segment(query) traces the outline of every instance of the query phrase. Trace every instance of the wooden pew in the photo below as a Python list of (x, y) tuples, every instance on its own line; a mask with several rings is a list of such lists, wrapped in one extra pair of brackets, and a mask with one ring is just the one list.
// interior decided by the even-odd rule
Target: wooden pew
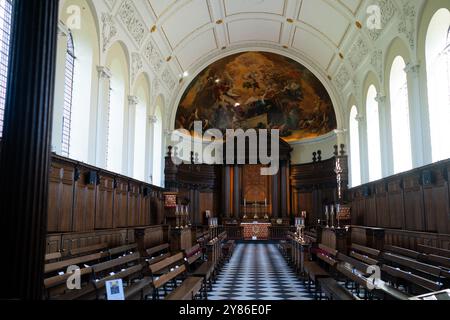
[(137, 244), (135, 243), (131, 244), (130, 244), (114, 248), (108, 250), (109, 257), (110, 259), (114, 259), (120, 256), (123, 256), (137, 252)]
[(407, 271), (387, 265), (383, 265), (381, 270), (385, 275), (389, 276), (394, 284), (398, 284), (398, 279), (402, 280), (408, 284), (408, 283), (420, 288), (426, 292), (431, 292), (438, 291), (442, 289), (442, 285), (436, 282), (419, 276)]
[(107, 250), (108, 246), (108, 244), (106, 243), (101, 243), (95, 245), (84, 247), (73, 249), (72, 248), (69, 252), (69, 256), (74, 257), (81, 256), (97, 252), (101, 252), (101, 253)]
[(158, 246), (146, 249), (146, 261), (150, 264), (158, 263), (159, 262), (171, 256), (170, 249), (170, 244), (166, 243), (164, 244), (158, 245)]
[(311, 291), (311, 286), (313, 282), (315, 285), (314, 299), (318, 299), (321, 291), (320, 286), (319, 279), (324, 278), (330, 278), (331, 276), (330, 271), (331, 272), (335, 271), (333, 270), (337, 263), (335, 256), (337, 255), (337, 251), (326, 246), (322, 244), (319, 244), (319, 249), (324, 252), (319, 252), (317, 255), (317, 259), (323, 263), (330, 272), (328, 272), (322, 267), (317, 263), (312, 261), (308, 261), (304, 263), (304, 267), (305, 273), (307, 277), (308, 283), (308, 290)]
[(418, 245), (418, 251), (425, 254), (434, 255), (443, 257), (450, 258), (450, 250), (442, 249), (434, 247), (423, 245)]
[(320, 299), (322, 299), (322, 293), (326, 296), (328, 300), (362, 300), (353, 294), (348, 290), (344, 287), (340, 285), (337, 281), (332, 278), (320, 278), (318, 280), (321, 290)]
[(385, 246), (384, 249), (385, 252), (389, 252), (397, 255), (406, 257), (411, 258), (416, 260), (419, 258), (420, 254), (419, 252), (415, 251), (400, 247), (394, 246)]
[(378, 259), (381, 253), (380, 251), (375, 249), (363, 246), (356, 244), (352, 244), (351, 247), (350, 253), (350, 257), (354, 258), (363, 262), (369, 265), (378, 265), (379, 263)]
[(95, 263), (109, 256), (109, 252), (99, 252), (84, 256), (68, 259), (52, 263), (46, 264), (44, 268), (44, 274), (48, 274), (60, 271), (66, 272), (67, 267), (74, 265), (80, 266), (82, 267), (86, 264), (94, 262)]
[[(149, 266), (152, 276), (153, 298), (157, 300), (159, 299), (159, 295), (160, 289), (164, 288), (166, 299), (169, 300), (191, 300), (195, 298), (201, 290), (203, 282), (203, 278), (197, 277), (187, 277), (187, 269), (186, 267), (183, 253), (179, 253), (162, 261)], [(174, 284), (174, 288), (169, 295), (167, 291), (167, 285), (171, 282)], [(176, 281), (181, 279), (183, 280), (182, 284), (178, 287), (176, 287)]]
[(441, 278), (445, 271), (438, 267), (420, 262), (416, 260), (397, 255), (390, 253), (383, 253), (383, 259), (388, 262), (411, 270), (420, 273), (427, 278), (430, 278), (434, 280)]
[(106, 299), (106, 293), (105, 286), (107, 281), (122, 279), (125, 285), (124, 292), (126, 300), (137, 299), (139, 300), (146, 299), (151, 289), (151, 277), (144, 277), (144, 267), (141, 263), (141, 258), (139, 253), (135, 253), (124, 256), (121, 256), (115, 259), (92, 266), (93, 274), (93, 282), (96, 289), (96, 299)]

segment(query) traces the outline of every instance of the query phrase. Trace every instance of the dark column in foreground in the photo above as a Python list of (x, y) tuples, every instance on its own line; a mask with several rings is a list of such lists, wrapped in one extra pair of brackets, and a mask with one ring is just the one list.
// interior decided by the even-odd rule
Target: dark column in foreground
[(2, 260), (0, 270), (3, 277), (0, 298), (15, 299), (38, 299), (42, 297), (43, 276), (47, 226), (47, 204), (52, 114), (53, 108), (54, 81), (59, 0), (14, 0), (10, 60), (2, 149), (0, 164), (0, 239)]

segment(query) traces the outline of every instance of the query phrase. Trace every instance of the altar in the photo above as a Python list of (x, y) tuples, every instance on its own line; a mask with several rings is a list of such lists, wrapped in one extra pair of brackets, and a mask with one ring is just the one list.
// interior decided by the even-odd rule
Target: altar
[(269, 228), (270, 228), (272, 224), (270, 223), (263, 223), (257, 222), (255, 223), (241, 223), (241, 227), (243, 228), (243, 236), (244, 240), (268, 240), (269, 238)]

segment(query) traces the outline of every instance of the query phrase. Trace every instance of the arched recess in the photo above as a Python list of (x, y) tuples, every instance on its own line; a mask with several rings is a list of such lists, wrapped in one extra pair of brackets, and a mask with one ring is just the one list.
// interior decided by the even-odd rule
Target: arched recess
[(150, 108), (150, 83), (148, 77), (144, 72), (136, 78), (134, 93), (138, 100), (135, 111), (133, 149), (134, 153), (133, 160), (133, 177), (138, 180), (144, 181), (148, 181), (147, 176), (148, 169), (147, 166), (147, 154), (149, 151), (148, 128), (149, 123), (148, 119)]
[(428, 104), (432, 155), (433, 162), (450, 158), (450, 143), (441, 137), (448, 137), (450, 134), (450, 128), (448, 124), (448, 119), (450, 119), (450, 11), (445, 8), (440, 8), (433, 16), (429, 24), (425, 44), (425, 49), (427, 76)]
[(126, 48), (122, 42), (118, 41), (112, 45), (107, 54), (106, 64), (111, 72), (110, 87), (110, 93), (109, 106), (105, 104), (106, 123), (102, 134), (106, 135), (107, 147), (106, 164), (108, 170), (119, 173), (125, 173), (128, 167), (127, 162), (127, 156), (126, 147), (128, 127), (128, 107), (129, 85), (129, 67)]
[(156, 100), (154, 115), (153, 132), (153, 158), (152, 179), (152, 183), (157, 186), (164, 186), (163, 177), (163, 169), (164, 171), (163, 162), (164, 151), (163, 130), (163, 122), (164, 124), (163, 112), (165, 108), (165, 103), (164, 99), (161, 94)]
[[(417, 51), (417, 58), (421, 63), (419, 72), (420, 82), (420, 95), (421, 115), (423, 130), (423, 136), (424, 162), (428, 164), (441, 158), (437, 149), (432, 147), (433, 143), (432, 136), (436, 136), (436, 129), (432, 127), (432, 121), (430, 111), (430, 98), (433, 99), (433, 93), (428, 89), (433, 88), (433, 84), (429, 82), (429, 77), (432, 76), (432, 70), (428, 70), (428, 65), (431, 60), (427, 58), (426, 49), (427, 45), (426, 45), (430, 29), (430, 24), (438, 11), (446, 12), (450, 12), (450, 2), (446, 0), (436, 0), (432, 1), (426, 1), (421, 12), (420, 22), (418, 30)], [(435, 131), (433, 134), (432, 129)]]
[[(85, 162), (92, 162), (92, 157), (95, 151), (90, 148), (94, 143), (90, 139), (95, 131), (95, 116), (97, 100), (97, 70), (100, 54), (97, 16), (89, 1), (81, 0), (67, 0), (61, 7), (60, 21), (64, 24), (68, 22), (72, 12), (67, 10), (72, 6), (76, 6), (81, 9), (82, 18), (79, 28), (66, 25), (73, 38), (73, 42), (76, 59), (74, 64), (72, 102), (70, 121), (70, 149), (69, 156), (74, 159)], [(56, 77), (61, 80), (56, 81), (53, 127), (53, 138), (52, 145), (57, 153), (62, 153), (62, 143), (64, 111), (65, 93), (64, 82), (66, 64), (67, 40), (68, 33), (61, 32), (58, 38), (58, 52)]]
[(380, 86), (378, 80), (374, 74), (371, 71), (366, 77), (363, 94), (364, 110), (365, 120), (366, 124), (367, 146), (368, 181), (374, 181), (382, 178), (383, 174), (382, 167), (383, 169), (382, 163), (380, 125), (380, 110), (378, 100), (380, 90)]
[(179, 86), (177, 91), (173, 94), (170, 103), (170, 119), (168, 123), (170, 129), (175, 129), (176, 118), (178, 107), (183, 96), (192, 81), (205, 69), (212, 64), (224, 58), (235, 54), (252, 51), (257, 51), (273, 53), (289, 58), (299, 63), (304, 66), (314, 74), (324, 86), (328, 93), (332, 101), (335, 111), (337, 123), (337, 129), (340, 130), (345, 129), (346, 119), (345, 101), (342, 100), (341, 92), (337, 90), (333, 83), (323, 71), (312, 61), (299, 52), (290, 52), (271, 45), (259, 44), (244, 44), (241, 46), (236, 46), (208, 56), (203, 59), (189, 70), (189, 77), (185, 79), (181, 86)]

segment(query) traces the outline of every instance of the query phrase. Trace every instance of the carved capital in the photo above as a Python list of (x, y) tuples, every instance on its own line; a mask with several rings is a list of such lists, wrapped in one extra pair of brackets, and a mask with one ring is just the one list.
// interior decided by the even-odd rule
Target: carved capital
[(355, 120), (360, 123), (364, 122), (365, 121), (365, 117), (362, 115), (359, 114), (355, 116)]
[(112, 74), (108, 67), (102, 66), (97, 66), (97, 70), (98, 72), (99, 78), (104, 79), (110, 79), (112, 76)]
[(157, 121), (157, 117), (155, 116), (149, 116), (148, 119), (149, 119), (149, 123), (151, 124), (155, 124)]
[(419, 74), (420, 69), (420, 65), (418, 64), (411, 63), (407, 63), (405, 69), (404, 67), (404, 71), (408, 74), (415, 75), (415, 76)]
[(375, 99), (377, 103), (378, 102), (380, 104), (384, 104), (386, 102), (386, 98), (387, 98), (385, 95), (378, 93)]
[(128, 95), (128, 100), (129, 106), (136, 106), (139, 102), (139, 98), (136, 96), (134, 96), (130, 95), (129, 97)]

